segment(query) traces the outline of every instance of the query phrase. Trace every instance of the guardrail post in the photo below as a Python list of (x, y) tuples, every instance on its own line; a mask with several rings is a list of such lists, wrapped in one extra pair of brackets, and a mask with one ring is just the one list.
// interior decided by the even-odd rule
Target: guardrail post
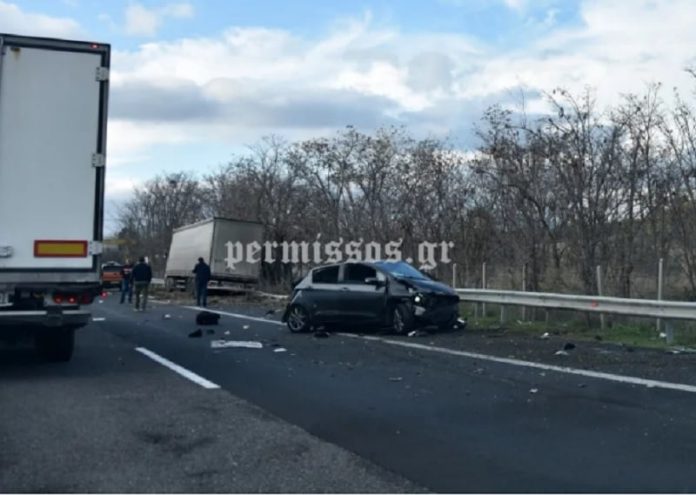
[(457, 264), (455, 263), (453, 263), (452, 268), (452, 287), (455, 288), (457, 287), (456, 278), (456, 272)]
[[(486, 272), (486, 262), (483, 262), (482, 267), (482, 287), (484, 290), (487, 289)], [(486, 316), (486, 302), (482, 303), (482, 315), (484, 319)]]
[[(663, 258), (659, 258), (658, 275), (657, 300), (661, 301), (663, 298)], [(656, 329), (659, 335), (661, 330), (662, 322), (660, 318), (657, 318), (656, 323)]]
[(505, 322), (505, 307), (506, 306), (502, 305), (500, 307), (500, 325), (503, 326)]
[[(527, 279), (527, 264), (526, 262), (523, 266), (522, 277), (522, 291), (526, 293)], [(526, 321), (527, 317), (527, 307), (523, 305), (522, 310), (522, 321)]]
[(668, 345), (672, 345), (674, 341), (674, 331), (672, 323), (668, 320), (665, 322), (666, 332), (666, 342)]
[[(602, 266), (598, 265), (596, 266), (597, 288), (598, 296), (603, 296), (602, 286), (601, 267)], [(604, 331), (606, 322), (604, 313), (600, 313), (600, 320), (601, 330)]]

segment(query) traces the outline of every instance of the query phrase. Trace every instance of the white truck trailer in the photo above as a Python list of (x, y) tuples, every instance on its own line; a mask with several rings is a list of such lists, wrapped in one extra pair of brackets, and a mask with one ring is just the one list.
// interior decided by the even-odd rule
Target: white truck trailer
[(50, 360), (69, 361), (73, 352), (75, 330), (89, 323), (90, 313), (85, 309), (101, 292), (100, 274), (103, 220), (107, 108), (108, 104), (110, 49), (109, 44), (19, 36), (0, 33), (0, 340), (16, 341), (25, 337), (33, 337), (39, 351)]
[[(244, 285), (254, 285), (259, 281), (261, 262), (254, 263), (246, 260), (235, 263), (233, 268), (227, 263), (228, 251), (227, 242), (240, 243), (245, 247), (254, 242), (263, 245), (264, 227), (262, 223), (216, 217), (174, 230), (165, 270), (165, 285), (167, 289), (181, 288), (188, 291), (193, 290), (193, 268), (200, 256), (211, 268), (211, 282), (220, 284), (229, 283)], [(260, 253), (255, 256), (260, 260)]]

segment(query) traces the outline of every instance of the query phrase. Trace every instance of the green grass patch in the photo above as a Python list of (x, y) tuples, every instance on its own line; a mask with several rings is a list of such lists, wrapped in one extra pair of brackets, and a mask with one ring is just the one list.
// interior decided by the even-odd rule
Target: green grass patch
[[(527, 310), (527, 319), (523, 320), (521, 308), (506, 307), (505, 312), (505, 321), (501, 325), (499, 305), (487, 304), (486, 316), (482, 316), (481, 307), (476, 312), (472, 304), (463, 303), (460, 307), (460, 315), (468, 320), (470, 329), (481, 331), (499, 331), (503, 329), (516, 333), (538, 337), (546, 332), (572, 340), (600, 341), (638, 347), (664, 349), (679, 346), (696, 348), (696, 322), (686, 321), (674, 321), (670, 322), (673, 329), (674, 341), (669, 345), (656, 329), (655, 319), (641, 319), (637, 321), (624, 321), (630, 318), (605, 315), (606, 323), (605, 329), (601, 331), (600, 316), (595, 314), (588, 316), (579, 312), (567, 311), (550, 311), (547, 324), (544, 310), (536, 311), (537, 319), (532, 319), (534, 313), (531, 309)], [(663, 320), (661, 332), (666, 332), (667, 322)]]

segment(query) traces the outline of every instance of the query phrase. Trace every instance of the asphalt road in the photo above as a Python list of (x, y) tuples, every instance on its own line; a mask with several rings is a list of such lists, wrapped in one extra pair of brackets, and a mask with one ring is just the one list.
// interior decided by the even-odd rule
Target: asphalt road
[[(403, 347), (354, 335), (332, 335), (327, 338), (291, 334), (275, 321), (266, 321), (261, 308), (239, 307), (226, 310), (252, 315), (253, 319), (224, 314), (212, 335), (190, 338), (196, 327), (194, 310), (156, 303), (147, 313), (135, 313), (112, 298), (94, 307), (94, 316), (106, 318), (81, 331), (75, 359), (68, 365), (39, 364), (28, 351), (8, 350), (0, 355), (0, 488), (4, 491), (216, 491), (392, 492), (413, 491), (459, 492), (696, 492), (694, 465), (696, 457), (696, 393), (642, 385), (423, 349)], [(142, 347), (222, 387), (208, 390), (133, 350)], [(212, 348), (215, 339), (261, 342), (263, 349)], [(418, 341), (425, 347), (451, 346), (455, 335)]]

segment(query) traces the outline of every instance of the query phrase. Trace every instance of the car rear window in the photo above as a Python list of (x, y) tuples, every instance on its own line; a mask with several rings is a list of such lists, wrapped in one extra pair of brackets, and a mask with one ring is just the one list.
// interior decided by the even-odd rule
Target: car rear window
[(333, 266), (317, 269), (312, 273), (312, 283), (337, 283), (338, 281), (339, 266)]
[(364, 284), (366, 278), (372, 278), (376, 277), (376, 270), (368, 266), (360, 264), (348, 264), (345, 266), (344, 277), (344, 281), (348, 283), (359, 283)]
[(104, 267), (102, 271), (105, 273), (109, 272), (110, 273), (114, 273), (122, 271), (120, 266), (106, 266), (108, 267)]

